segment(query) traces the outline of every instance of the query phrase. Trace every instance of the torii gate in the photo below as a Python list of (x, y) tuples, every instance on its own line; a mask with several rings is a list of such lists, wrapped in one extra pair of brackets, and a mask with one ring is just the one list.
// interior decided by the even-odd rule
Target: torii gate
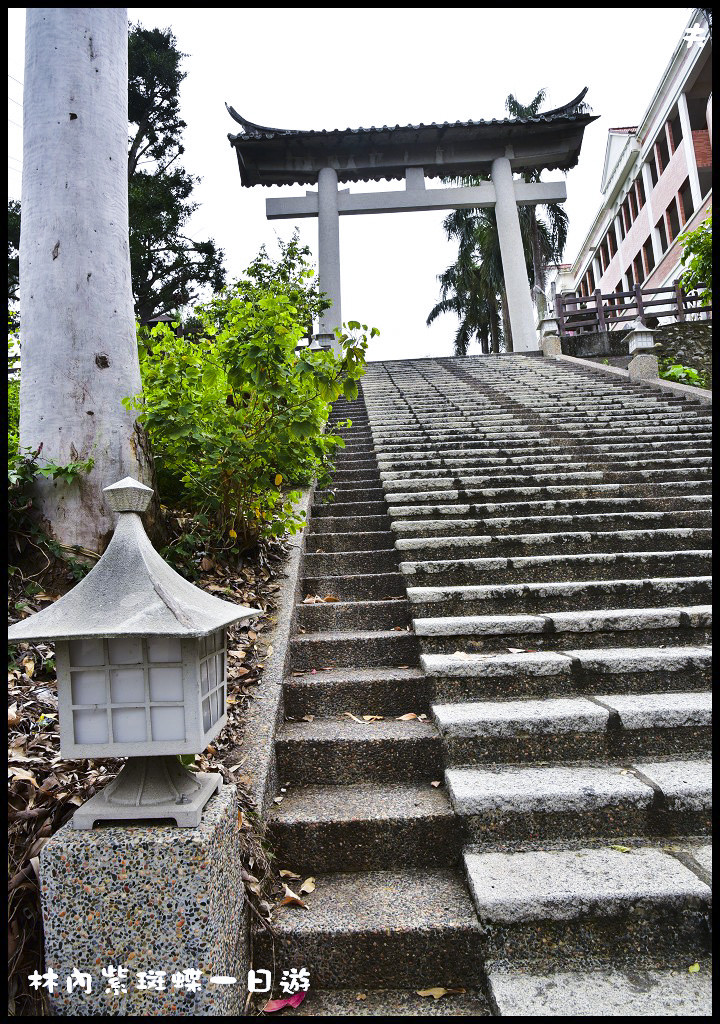
[[(537, 351), (538, 345), (517, 206), (566, 200), (566, 182), (529, 183), (513, 179), (513, 171), (570, 168), (577, 163), (585, 126), (596, 118), (586, 113), (574, 113), (588, 89), (584, 89), (571, 103), (534, 117), (484, 121), (326, 131), (300, 131), (262, 127), (244, 119), (226, 104), (229, 113), (244, 129), (241, 134), (227, 136), (237, 153), (242, 185), (317, 184), (319, 188), (300, 197), (266, 199), (267, 219), (318, 217), (320, 287), (334, 303), (320, 321), (319, 342), (336, 344), (334, 330), (342, 325), (341, 310), (339, 216), (356, 214), (487, 207), (495, 208), (514, 351)], [(338, 182), (405, 178), (405, 191), (353, 194), (348, 189), (338, 190)], [(425, 177), (462, 177), (489, 173), (492, 181), (473, 187), (425, 189)]]

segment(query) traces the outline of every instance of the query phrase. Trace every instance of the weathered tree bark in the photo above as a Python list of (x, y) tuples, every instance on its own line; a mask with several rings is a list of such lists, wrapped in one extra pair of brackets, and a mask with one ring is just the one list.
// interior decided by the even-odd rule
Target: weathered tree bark
[(54, 538), (64, 545), (102, 551), (114, 523), (100, 493), (103, 487), (129, 474), (152, 487), (153, 467), (149, 445), (133, 414), (123, 407), (122, 398), (141, 392), (132, 294), (128, 235), (127, 122), (127, 8), (28, 8), (26, 27), (22, 210), (20, 258), (21, 332), (20, 444), (35, 450), (42, 444), (40, 460), (61, 464), (93, 457), (94, 468), (70, 484), (38, 480), (36, 504)]

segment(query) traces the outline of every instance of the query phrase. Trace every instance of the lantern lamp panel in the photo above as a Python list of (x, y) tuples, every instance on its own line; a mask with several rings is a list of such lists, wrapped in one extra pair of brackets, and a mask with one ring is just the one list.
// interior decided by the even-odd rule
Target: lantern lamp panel
[(110, 688), (112, 704), (126, 704), (131, 703), (135, 704), (143, 702), (145, 697), (145, 684), (144, 671), (142, 667), (136, 668), (110, 668)]
[(178, 741), (183, 742), (185, 738), (185, 715), (183, 707), (163, 706), (157, 706), (150, 709), (152, 736), (154, 741)]
[(103, 639), (83, 639), (79, 640), (71, 640), (69, 645), (70, 649), (70, 658), (72, 666), (101, 666), (105, 664), (104, 643)]
[(176, 663), (180, 664), (182, 660), (182, 651), (181, 640), (176, 637), (164, 637), (151, 637), (147, 639), (148, 661), (152, 663)]
[(115, 743), (138, 743), (147, 740), (146, 711), (144, 707), (135, 707), (131, 708), (112, 708), (112, 723), (113, 739)]
[(73, 717), (75, 743), (82, 744), (108, 743), (108, 731), (107, 714), (105, 710), (76, 710)]
[(108, 642), (108, 647), (109, 661), (114, 664), (142, 664), (143, 660), (143, 656), (142, 639), (136, 637), (109, 638)]
[(149, 678), (150, 698), (152, 702), (157, 701), (161, 702), (168, 701), (183, 702), (183, 679), (181, 666), (149, 667), (148, 674)]
[(106, 686), (106, 676), (103, 670), (86, 670), (73, 672), (71, 677), (72, 699), (75, 705), (105, 705), (107, 701)]

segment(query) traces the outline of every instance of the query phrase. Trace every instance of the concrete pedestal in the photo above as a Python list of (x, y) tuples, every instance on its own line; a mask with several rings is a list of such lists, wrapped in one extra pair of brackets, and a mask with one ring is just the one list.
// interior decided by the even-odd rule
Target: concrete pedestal
[(658, 368), (658, 361), (656, 356), (646, 351), (641, 351), (634, 355), (628, 366), (629, 379), (644, 380), (658, 379), (659, 375)]
[(545, 335), (542, 339), (541, 346), (543, 355), (546, 357), (550, 357), (562, 355), (562, 346), (560, 336)]
[[(57, 972), (57, 990), (48, 997), (55, 1016), (240, 1016), (246, 991), (248, 965), (236, 787), (225, 786), (206, 804), (200, 826), (191, 829), (165, 824), (150, 825), (104, 826), (81, 832), (66, 824), (47, 844), (40, 854), (41, 892), (45, 937), (46, 969)], [(68, 993), (66, 980), (75, 970), (91, 976), (91, 993), (78, 986)], [(127, 970), (127, 975), (118, 980), (118, 968)], [(157, 972), (165, 972), (157, 989)]]

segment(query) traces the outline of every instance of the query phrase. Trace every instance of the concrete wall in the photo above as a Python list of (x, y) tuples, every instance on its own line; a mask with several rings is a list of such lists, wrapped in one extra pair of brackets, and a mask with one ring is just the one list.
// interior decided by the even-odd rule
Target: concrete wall
[[(654, 334), (655, 343), (659, 345), (658, 354), (660, 358), (669, 357), (682, 364), (710, 374), (711, 382), (712, 356), (712, 322), (685, 321), (662, 326)], [(589, 359), (608, 357), (614, 361), (628, 356), (627, 332), (608, 331), (565, 338), (561, 340), (563, 354)]]

